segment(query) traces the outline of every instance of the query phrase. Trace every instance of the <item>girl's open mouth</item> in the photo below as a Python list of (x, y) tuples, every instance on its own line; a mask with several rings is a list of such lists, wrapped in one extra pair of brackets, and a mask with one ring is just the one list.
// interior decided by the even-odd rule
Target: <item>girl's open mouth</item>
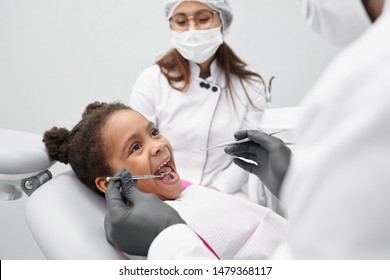
[[(179, 177), (176, 170), (170, 161), (169, 159), (168, 161), (164, 163), (159, 167), (155, 173), (155, 175), (166, 174), (162, 177), (161, 177), (155, 179), (158, 180), (162, 181), (167, 184), (172, 184), (176, 183), (179, 178)], [(169, 171), (170, 169), (170, 173)]]

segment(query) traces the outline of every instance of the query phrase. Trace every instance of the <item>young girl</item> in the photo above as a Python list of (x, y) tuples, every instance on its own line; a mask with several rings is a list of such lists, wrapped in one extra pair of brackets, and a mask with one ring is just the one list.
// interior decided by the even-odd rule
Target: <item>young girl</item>
[(76, 174), (83, 183), (95, 191), (103, 195), (108, 185), (105, 177), (114, 176), (122, 167), (134, 175), (160, 174), (161, 169), (171, 168), (171, 172), (163, 177), (147, 180), (138, 180), (137, 187), (141, 191), (155, 194), (175, 209), (186, 222), (208, 245), (220, 259), (265, 259), (269, 257), (281, 240), (281, 233), (284, 227), (285, 220), (267, 208), (227, 195), (217, 191), (191, 184), (181, 180), (177, 170), (171, 144), (165, 137), (160, 134), (156, 126), (145, 118), (139, 113), (120, 103), (107, 104), (95, 102), (87, 106), (80, 122), (70, 131), (64, 128), (55, 127), (45, 132), (43, 140), (52, 158), (64, 163), (69, 163)]

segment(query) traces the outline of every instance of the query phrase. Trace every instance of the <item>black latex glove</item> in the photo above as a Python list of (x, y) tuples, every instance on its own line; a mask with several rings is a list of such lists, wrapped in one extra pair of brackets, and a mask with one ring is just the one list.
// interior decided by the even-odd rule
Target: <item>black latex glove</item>
[(249, 163), (237, 158), (234, 159), (234, 163), (245, 170), (256, 175), (267, 187), (275, 197), (279, 197), (281, 186), (289, 165), (291, 153), (291, 150), (285, 145), (283, 141), (278, 138), (269, 135), (263, 132), (252, 130), (248, 130), (244, 131), (237, 131), (234, 135), (237, 140), (248, 138), (253, 141), (232, 145), (225, 148), (225, 152), (230, 155), (251, 160), (258, 164)]
[[(106, 191), (105, 195), (108, 211), (105, 217), (105, 222), (104, 222), (107, 240), (112, 244), (122, 251), (134, 255), (147, 256), (150, 245), (158, 234), (169, 226), (180, 223), (185, 223), (178, 213), (172, 208), (153, 194), (141, 192), (135, 187), (136, 183), (132, 178), (132, 175), (124, 169), (121, 169), (114, 177), (121, 177), (121, 180), (110, 182)], [(122, 194), (118, 191), (121, 186)]]

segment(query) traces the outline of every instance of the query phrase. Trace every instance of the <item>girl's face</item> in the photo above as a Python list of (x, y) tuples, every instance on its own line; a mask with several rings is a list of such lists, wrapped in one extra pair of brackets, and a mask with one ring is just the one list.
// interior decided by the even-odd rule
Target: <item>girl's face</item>
[[(170, 173), (162, 178), (149, 179), (137, 181), (137, 188), (143, 192), (154, 193), (162, 200), (178, 198), (182, 190), (182, 183), (177, 173), (171, 145), (169, 141), (161, 135), (155, 125), (149, 121), (139, 113), (131, 110), (121, 110), (114, 113), (108, 120), (103, 130), (103, 137), (106, 149), (106, 155), (109, 164), (116, 174), (123, 167), (134, 176), (137, 175), (160, 174), (160, 169), (165, 166), (173, 169)], [(104, 191), (109, 183), (104, 183), (104, 178), (100, 177), (95, 180), (100, 190)]]

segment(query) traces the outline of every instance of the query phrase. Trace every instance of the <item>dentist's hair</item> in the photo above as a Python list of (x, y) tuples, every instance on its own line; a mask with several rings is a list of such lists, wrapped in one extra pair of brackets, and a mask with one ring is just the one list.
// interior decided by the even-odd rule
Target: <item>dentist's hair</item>
[[(231, 48), (225, 42), (221, 44), (216, 52), (216, 61), (218, 66), (223, 70), (226, 83), (225, 86), (234, 106), (234, 100), (235, 90), (233, 86), (233, 75), (237, 76), (242, 87), (251, 105), (256, 107), (248, 94), (244, 82), (255, 86), (259, 89), (259, 93), (264, 93), (266, 86), (262, 77), (257, 73), (251, 70), (245, 62), (239, 58)], [(156, 62), (171, 87), (179, 91), (184, 92), (189, 88), (191, 80), (191, 72), (188, 60), (183, 57), (176, 49), (172, 49)]]
[(65, 164), (69, 164), (80, 180), (87, 186), (99, 194), (105, 195), (98, 190), (95, 184), (95, 178), (102, 176), (113, 176), (113, 171), (107, 161), (105, 152), (106, 148), (103, 138), (105, 125), (110, 116), (116, 112), (122, 110), (133, 110), (129, 107), (121, 103), (105, 103), (95, 102), (87, 105), (83, 114), (80, 122), (71, 130), (55, 127), (45, 132), (43, 137), (43, 141), (50, 155), (53, 159)]

